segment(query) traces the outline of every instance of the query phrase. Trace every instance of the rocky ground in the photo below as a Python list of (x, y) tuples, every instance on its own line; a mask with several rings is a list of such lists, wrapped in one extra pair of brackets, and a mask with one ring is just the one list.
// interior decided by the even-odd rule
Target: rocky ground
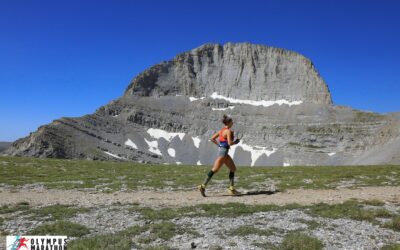
[(251, 205), (271, 204), (284, 205), (295, 203), (302, 205), (309, 205), (319, 203), (326, 203), (330, 204), (343, 202), (350, 199), (372, 200), (375, 199), (387, 201), (395, 203), (400, 202), (400, 186), (363, 187), (353, 188), (319, 189), (299, 189), (289, 190), (282, 192), (271, 190), (261, 190), (263, 191), (239, 189), (243, 195), (235, 197), (228, 196), (222, 187), (218, 191), (214, 186), (208, 192), (206, 198), (201, 197), (197, 191), (140, 191), (104, 193), (96, 191), (87, 191), (46, 189), (39, 185), (27, 185), (27, 187), (21, 189), (7, 188), (9, 187), (0, 188), (0, 205), (13, 204), (24, 201), (28, 202), (32, 205), (49, 205), (54, 204), (77, 205), (85, 207), (108, 205), (118, 202), (125, 204), (136, 203), (153, 208), (190, 206), (202, 204), (223, 204), (231, 202), (236, 202)]
[[(385, 226), (390, 219), (384, 213), (375, 219), (345, 218), (331, 218), (310, 213), (314, 204), (322, 202), (333, 205), (344, 204), (348, 201), (355, 198), (362, 200), (374, 201), (367, 204), (358, 205), (369, 211), (383, 209), (393, 215), (399, 215), (400, 201), (400, 187), (380, 187), (342, 188), (327, 190), (288, 190), (284, 192), (252, 193), (247, 190), (241, 190), (245, 195), (237, 197), (226, 196), (223, 192), (215, 190), (209, 192), (209, 197), (203, 198), (195, 191), (179, 192), (175, 191), (159, 192), (145, 191), (105, 193), (70, 190), (48, 190), (38, 186), (18, 189), (3, 187), (0, 193), (1, 216), (3, 221), (0, 225), (0, 229), (6, 234), (27, 234), (34, 228), (47, 223), (56, 223), (50, 218), (56, 216), (51, 212), (46, 216), (32, 216), (36, 211), (53, 205), (71, 208), (87, 208), (63, 219), (89, 228), (89, 233), (79, 238), (84, 239), (104, 234), (108, 235), (115, 234), (131, 227), (148, 228), (131, 237), (133, 249), (141, 249), (149, 247), (159, 247), (181, 249), (263, 249), (278, 245), (292, 232), (299, 232), (320, 240), (326, 249), (378, 249), (386, 245), (400, 243), (400, 232)], [(231, 211), (243, 209), (240, 204), (245, 204), (250, 208), (274, 203), (283, 207), (269, 211), (255, 210), (253, 212), (235, 213)], [(202, 205), (206, 212), (201, 215), (195, 208), (192, 212), (179, 209)], [(28, 208), (15, 208), (15, 211), (5, 212), (5, 206), (12, 208), (24, 203)], [(5, 246), (5, 236), (1, 237), (0, 247)], [(173, 233), (163, 232), (171, 226)], [(298, 203), (299, 207), (289, 207), (294, 202)], [(217, 206), (216, 212), (209, 207)], [(149, 211), (156, 211), (156, 214), (150, 215)], [(226, 214), (220, 211), (227, 210)], [(175, 210), (176, 214), (171, 215)]]

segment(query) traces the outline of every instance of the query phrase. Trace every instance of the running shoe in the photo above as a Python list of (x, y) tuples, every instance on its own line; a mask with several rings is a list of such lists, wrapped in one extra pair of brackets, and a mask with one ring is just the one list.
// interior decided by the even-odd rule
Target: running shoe
[(235, 186), (230, 186), (228, 189), (228, 191), (229, 195), (233, 196), (240, 195), (242, 194), (233, 187)]
[(206, 197), (205, 192), (205, 185), (203, 184), (201, 184), (198, 189), (199, 189), (200, 192), (203, 197)]

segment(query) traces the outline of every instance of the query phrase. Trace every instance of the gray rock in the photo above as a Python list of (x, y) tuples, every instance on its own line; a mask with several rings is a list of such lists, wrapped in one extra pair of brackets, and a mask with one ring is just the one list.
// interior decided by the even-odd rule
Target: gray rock
[(207, 44), (177, 56), (173, 60), (156, 65), (147, 70), (134, 79), (126, 90), (125, 96), (135, 95), (144, 96), (159, 96), (180, 94), (186, 96), (209, 96), (215, 92), (221, 95), (238, 99), (257, 100), (278, 100), (283, 99), (291, 101), (301, 101), (322, 104), (332, 104), (331, 97), (327, 86), (318, 73), (310, 60), (295, 52), (282, 49), (246, 43), (233, 44), (229, 43), (222, 45), (217, 44)]

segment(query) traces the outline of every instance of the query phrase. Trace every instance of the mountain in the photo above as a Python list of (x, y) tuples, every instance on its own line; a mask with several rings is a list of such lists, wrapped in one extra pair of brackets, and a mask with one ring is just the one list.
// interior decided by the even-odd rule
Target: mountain
[(172, 164), (212, 164), (216, 156), (216, 146), (208, 141), (209, 137), (222, 127), (221, 118), (224, 113), (230, 114), (235, 121), (234, 130), (243, 136), (242, 142), (231, 149), (230, 153), (238, 165), (264, 166), (277, 165), (339, 165), (400, 163), (400, 116), (395, 113), (386, 115), (356, 110), (349, 107), (333, 105), (329, 89), (310, 60), (298, 53), (282, 49), (246, 43), (207, 44), (178, 55), (170, 61), (162, 62), (144, 71), (134, 78), (121, 97), (99, 108), (95, 113), (76, 118), (61, 118), (41, 127), (27, 137), (17, 140), (5, 153), (9, 155), (106, 160), (121, 160)]
[(12, 142), (0, 142), (0, 154), (3, 150), (4, 151), (11, 146)]

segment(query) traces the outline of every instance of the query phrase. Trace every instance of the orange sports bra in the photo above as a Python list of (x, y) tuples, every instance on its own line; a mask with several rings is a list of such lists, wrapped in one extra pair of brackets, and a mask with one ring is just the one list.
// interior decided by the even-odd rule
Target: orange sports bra
[[(229, 130), (229, 129), (225, 127), (223, 128), (219, 131), (219, 136), (218, 138), (219, 142), (227, 142), (227, 139), (222, 136), (224, 135), (222, 135), (225, 130)], [(234, 139), (233, 137), (233, 133), (232, 136), (232, 140)]]

